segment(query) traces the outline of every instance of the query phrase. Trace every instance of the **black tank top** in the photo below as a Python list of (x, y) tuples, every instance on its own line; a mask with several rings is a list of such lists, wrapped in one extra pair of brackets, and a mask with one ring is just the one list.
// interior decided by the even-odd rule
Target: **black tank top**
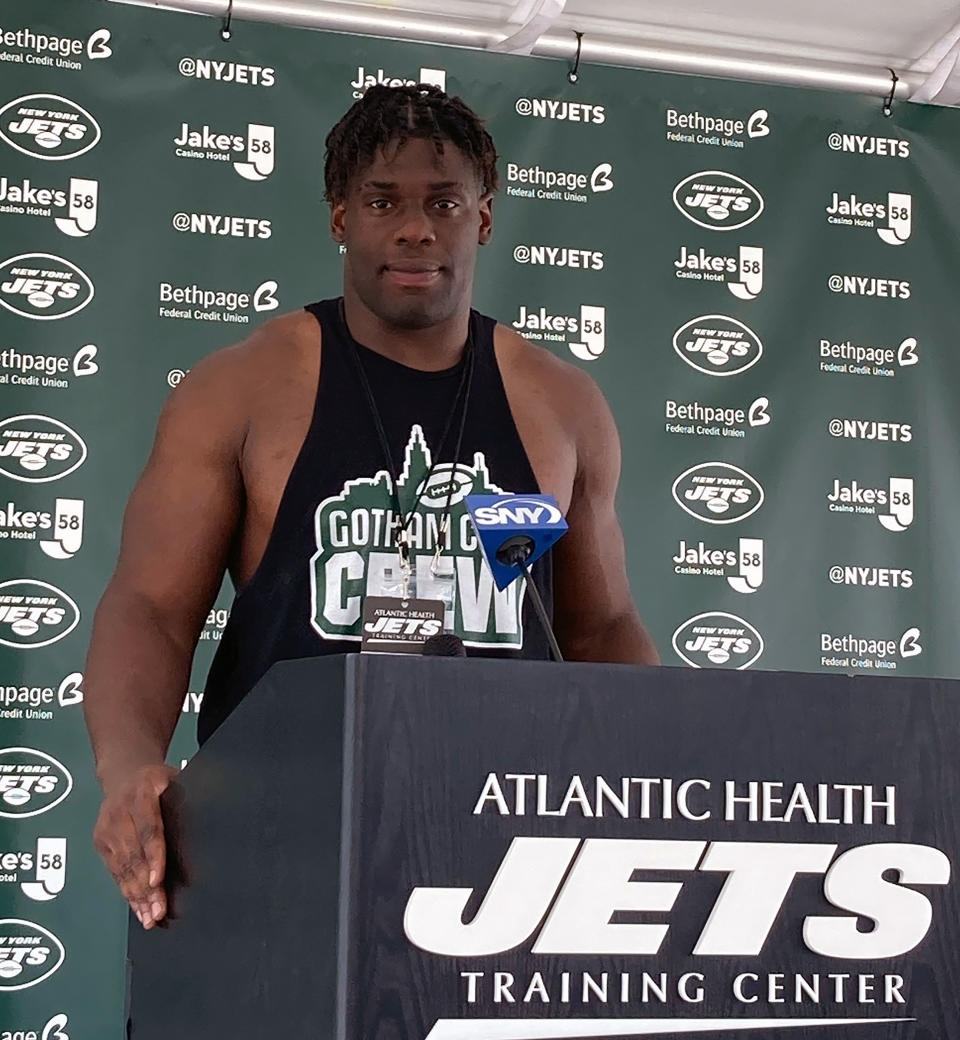
[[(202, 744), (275, 661), (358, 651), (363, 596), (379, 594), (380, 575), (387, 566), (399, 571), (393, 528), (392, 482), (353, 353), (357, 351), (380, 413), (398, 477), (397, 490), (404, 514), (410, 509), (428, 473), (462, 381), (464, 360), (446, 371), (426, 372), (405, 366), (354, 342), (344, 322), (341, 300), (327, 300), (307, 307), (322, 327), (320, 376), (311, 424), (286, 485), (264, 555), (253, 577), (235, 596), (231, 614), (209, 672), (198, 722), (198, 739)], [(463, 498), (468, 493), (535, 493), (540, 491), (511, 414), (493, 348), (494, 320), (471, 310), (469, 332), (473, 355), (473, 374), (459, 460), (452, 460), (459, 424), (458, 414), (408, 530), (420, 596), (428, 580), (441, 518), (454, 462), (458, 464), (442, 570), (453, 570), (456, 582), (455, 630), (473, 656), (548, 658), (548, 644), (520, 580), (499, 593), (479, 552)], [(531, 568), (549, 610), (552, 604), (552, 568), (549, 553)]]

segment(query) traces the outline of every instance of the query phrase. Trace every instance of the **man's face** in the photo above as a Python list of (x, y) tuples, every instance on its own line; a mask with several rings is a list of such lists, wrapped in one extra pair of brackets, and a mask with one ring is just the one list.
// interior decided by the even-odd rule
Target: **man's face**
[(407, 329), (428, 328), (451, 318), (471, 300), (477, 246), (489, 241), (492, 228), (491, 195), (483, 195), (472, 163), (451, 143), (445, 140), (443, 156), (437, 154), (432, 141), (411, 138), (399, 151), (394, 143), (377, 154), (372, 164), (352, 178), (346, 198), (332, 208), (331, 225), (334, 238), (347, 246), (344, 275), (346, 287), (352, 288), (369, 311), (388, 324)]

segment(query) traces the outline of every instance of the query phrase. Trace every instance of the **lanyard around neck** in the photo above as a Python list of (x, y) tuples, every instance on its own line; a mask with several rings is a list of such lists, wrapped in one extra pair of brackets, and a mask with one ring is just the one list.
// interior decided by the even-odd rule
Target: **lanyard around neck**
[(460, 418), (447, 497), (439, 525), (435, 561), (439, 559), (449, 523), (453, 492), (455, 485), (454, 476), (460, 457), (473, 378), (475, 357), (472, 328), (464, 350), (463, 366), (459, 384), (446, 419), (440, 439), (432, 453), (431, 465), (419, 489), (409, 512), (404, 517), (398, 490), (399, 477), (379, 408), (356, 342), (348, 335), (351, 356), (367, 402), (390, 478), (395, 515), (400, 524), (395, 539), (402, 567), (409, 570), (409, 546), (407, 540), (407, 531), (438, 464), (453, 425), (459, 406)]

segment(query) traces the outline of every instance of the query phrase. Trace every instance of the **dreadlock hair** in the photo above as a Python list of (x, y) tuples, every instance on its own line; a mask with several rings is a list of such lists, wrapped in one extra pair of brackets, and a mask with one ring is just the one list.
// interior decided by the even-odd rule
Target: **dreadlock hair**
[(393, 87), (378, 84), (370, 87), (331, 130), (327, 137), (324, 171), (326, 199), (332, 206), (344, 200), (351, 179), (374, 161), (377, 152), (395, 141), (400, 149), (411, 139), (425, 139), (433, 142), (437, 155), (443, 155), (445, 142), (449, 141), (461, 151), (473, 165), (483, 193), (495, 192), (499, 185), (496, 163), (498, 157), (492, 138), (477, 115), (458, 97), (451, 97), (434, 85), (422, 84)]

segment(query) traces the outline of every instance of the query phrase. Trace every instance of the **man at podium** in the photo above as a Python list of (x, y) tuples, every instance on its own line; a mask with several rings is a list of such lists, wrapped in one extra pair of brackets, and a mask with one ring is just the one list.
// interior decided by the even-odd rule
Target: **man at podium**
[(477, 117), (461, 100), (423, 84), (413, 87), (371, 87), (328, 134), (325, 173), (332, 236), (344, 250), (343, 295), (266, 322), (245, 341), (203, 359), (171, 395), (161, 415), (151, 456), (127, 506), (119, 563), (98, 607), (87, 666), (85, 709), (104, 797), (94, 842), (141, 923), (148, 929), (165, 916), (164, 839), (158, 801), (173, 772), (163, 761), (185, 695), (196, 640), (227, 571), (237, 593), (206, 687), (198, 734), (202, 742), (275, 661), (358, 650), (365, 598), (396, 593), (450, 604), (454, 631), (471, 655), (547, 658), (547, 643), (520, 584), (498, 591), (482, 558), (463, 500), (468, 493), (550, 493), (568, 518), (569, 534), (532, 567), (565, 656), (571, 660), (658, 663), (658, 654), (632, 603), (614, 500), (620, 465), (619, 439), (608, 406), (590, 377), (471, 308), (477, 248), (491, 240), (493, 197), (498, 185), (495, 144)]

